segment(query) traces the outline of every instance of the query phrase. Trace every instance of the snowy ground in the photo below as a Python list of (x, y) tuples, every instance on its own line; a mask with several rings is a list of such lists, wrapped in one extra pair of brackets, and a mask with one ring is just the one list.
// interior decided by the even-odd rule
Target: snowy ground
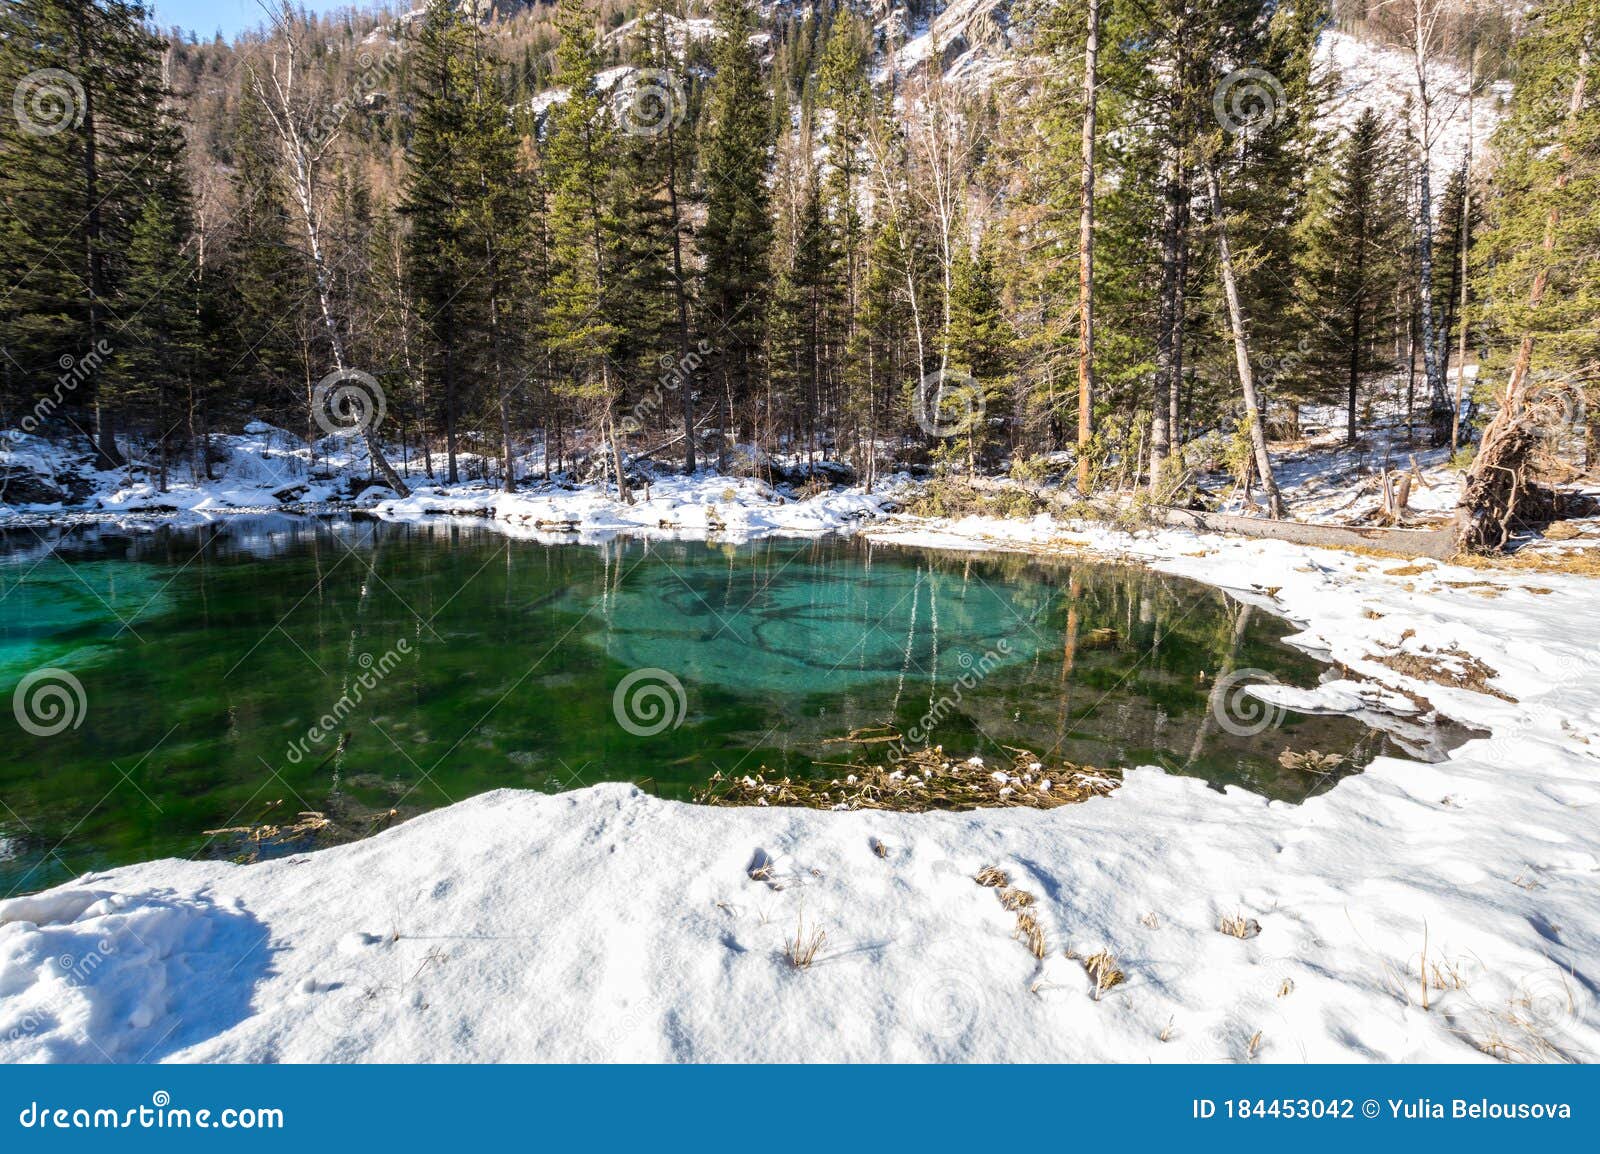
[[(1479, 570), (1165, 531), (1131, 535), (1050, 520), (929, 522), (889, 517), (863, 528), (878, 539), (936, 546), (1113, 555), (1219, 585), (1303, 624), (1294, 641), (1346, 666), (1341, 678), (1398, 690), (1491, 733), (1436, 765), (1385, 759), (1298, 808), (1140, 768), (1110, 797), (1046, 812), (903, 815), (690, 807), (612, 784), (555, 796), (499, 791), (418, 818), (366, 842), (253, 866), (167, 861), (125, 867), (0, 905), (0, 1058), (29, 1060), (792, 1059), (907, 1060), (1585, 1060), (1600, 1050), (1600, 822), (1600, 628), (1588, 579)], [(508, 532), (540, 532), (540, 520), (575, 519), (588, 528), (664, 520), (685, 530), (737, 518), (748, 531), (844, 526), (876, 499), (846, 494), (782, 504), (748, 484), (693, 478), (628, 510), (591, 492), (571, 496), (426, 493), (381, 506), (389, 517), (494, 511)], [(1016, 918), (971, 877), (992, 864), (1033, 897), (1046, 953), (1040, 960), (1012, 936)], [(1110, 950), (1127, 980), (1098, 996), (1079, 958)], [(1379, 659), (1451, 679), (1482, 662), (1486, 693), (1416, 679)], [(814, 964), (798, 969), (784, 956), (791, 940), (823, 934)], [(1217, 929), (1235, 914), (1260, 931), (1242, 940)], [(1355, 707), (1343, 690), (1320, 694), (1319, 708)]]
[[(226, 515), (285, 509), (358, 508), (391, 520), (414, 520), (444, 515), (489, 518), (507, 532), (540, 538), (624, 532), (662, 534), (719, 532), (732, 541), (761, 533), (820, 534), (884, 512), (887, 499), (854, 489), (831, 490), (807, 496), (751, 478), (732, 478), (705, 471), (690, 477), (666, 475), (638, 487), (632, 505), (618, 501), (614, 488), (530, 479), (514, 495), (501, 492), (491, 480), (465, 479), (450, 486), (427, 477), (415, 459), (405, 471), (413, 494), (405, 499), (371, 480), (372, 472), (357, 441), (331, 437), (310, 447), (292, 433), (256, 422), (240, 434), (213, 437), (215, 480), (196, 479), (187, 462), (173, 463), (167, 492), (160, 492), (150, 462), (108, 471), (96, 470), (85, 448), (20, 433), (0, 440), (0, 477), (25, 474), (30, 486), (13, 490), (0, 483), (0, 527), (77, 519), (188, 524)], [(518, 460), (519, 476), (532, 479), (542, 472), (543, 459), (535, 454)], [(463, 454), (462, 475), (486, 472), (482, 460)], [(52, 500), (38, 500), (40, 485), (55, 491)]]

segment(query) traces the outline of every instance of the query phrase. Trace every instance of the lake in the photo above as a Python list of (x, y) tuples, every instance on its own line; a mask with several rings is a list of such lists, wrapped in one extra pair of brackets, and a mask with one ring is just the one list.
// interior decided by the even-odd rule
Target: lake
[[(7, 531), (0, 556), (0, 683), (13, 707), (0, 753), (0, 892), (31, 891), (97, 868), (165, 855), (236, 856), (242, 828), (318, 811), (358, 833), (495, 787), (565, 790), (603, 781), (633, 781), (666, 797), (685, 798), (714, 773), (835, 773), (833, 764), (884, 750), (839, 741), (855, 730), (886, 725), (965, 758), (1023, 746), (1045, 758), (1110, 768), (1149, 765), (1297, 803), (1382, 754), (1434, 758), (1439, 742), (1411, 727), (1281, 712), (1264, 723), (1223, 713), (1214, 686), (1243, 670), (1298, 686), (1314, 686), (1328, 667), (1280, 640), (1294, 626), (1211, 587), (1122, 565), (894, 548), (851, 537), (741, 543), (615, 539), (592, 545), (513, 540), (478, 522), (395, 524), (364, 519), (268, 516), (138, 532), (93, 525)], [(1342, 754), (1341, 770), (1321, 777), (1279, 764), (1284, 750)]]

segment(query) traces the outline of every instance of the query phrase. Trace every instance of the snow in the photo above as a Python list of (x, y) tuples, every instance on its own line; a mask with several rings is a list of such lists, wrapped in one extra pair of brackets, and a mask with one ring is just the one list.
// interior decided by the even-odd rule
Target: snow
[[(7, 503), (0, 489), (0, 525), (66, 518), (138, 521), (158, 516), (171, 523), (192, 523), (232, 513), (274, 511), (285, 507), (358, 507), (390, 520), (411, 521), (444, 515), (483, 517), (516, 535), (554, 539), (584, 539), (621, 532), (661, 535), (721, 533), (724, 540), (737, 541), (758, 533), (814, 534), (835, 531), (884, 512), (889, 500), (854, 488), (827, 490), (808, 497), (758, 480), (702, 472), (690, 477), (666, 475), (639, 487), (632, 506), (616, 499), (615, 489), (556, 480), (528, 482), (515, 494), (506, 494), (485, 481), (467, 479), (452, 485), (432, 482), (413, 465), (407, 476), (413, 494), (405, 499), (367, 480), (372, 472), (359, 442), (330, 437), (311, 447), (293, 434), (258, 421), (248, 424), (243, 434), (213, 436), (216, 480), (195, 480), (185, 462), (172, 464), (168, 492), (160, 493), (149, 461), (132, 470), (97, 471), (86, 453), (36, 436), (20, 434), (0, 443), (0, 468), (24, 469), (45, 481), (79, 486), (87, 495), (80, 503)], [(519, 476), (527, 476), (543, 466), (537, 451), (517, 460)], [(462, 472), (483, 471), (484, 460), (463, 453)]]
[(543, 533), (563, 531), (585, 534), (625, 532), (704, 534), (715, 530), (725, 539), (739, 540), (761, 533), (814, 534), (836, 531), (857, 521), (881, 515), (888, 503), (886, 497), (869, 495), (857, 488), (827, 491), (807, 499), (794, 499), (757, 480), (702, 473), (689, 477), (666, 476), (639, 490), (631, 506), (615, 498), (615, 490), (547, 488), (541, 492), (507, 494), (491, 490), (432, 487), (416, 490), (410, 498), (384, 500), (371, 508), (376, 515), (389, 520), (417, 520), (441, 514), (492, 518), (508, 531)]
[[(363, 842), (258, 865), (163, 860), (109, 871), (0, 907), (0, 1060), (1161, 1060), (1380, 1061), (1593, 1058), (1599, 1045), (1600, 915), (1593, 898), (1600, 875), (1600, 630), (1586, 578), (1393, 562), (1334, 551), (1173, 531), (1127, 533), (1040, 517), (1029, 520), (878, 518), (861, 530), (879, 541), (1118, 558), (1222, 586), (1291, 620), (1289, 640), (1340, 665), (1341, 675), (1303, 696), (1257, 687), (1283, 707), (1334, 710), (1429, 706), (1487, 732), (1433, 765), (1383, 758), (1298, 807), (1139, 767), (1112, 796), (1058, 809), (920, 815), (694, 807), (612, 784), (556, 795), (496, 791), (420, 817)], [(757, 485), (683, 478), (631, 509), (603, 499), (429, 493), (380, 506), (384, 516), (429, 516), (438, 502), (515, 530), (549, 506), (596, 526), (645, 523), (661, 501), (681, 523), (710, 506), (752, 528), (793, 528), (796, 503), (769, 504)], [(993, 864), (1029, 893), (1048, 948), (1042, 962), (1013, 938), (1014, 918), (972, 875)], [(1468, 654), (1485, 664), (1494, 696), (1404, 675), (1377, 659), (1403, 652), (1461, 668)], [(1113, 952), (1127, 981), (1097, 996), (1079, 958)], [(797, 969), (785, 955), (789, 940), (824, 933), (815, 964)], [(866, 497), (834, 493), (816, 521), (866, 510)], [(1218, 931), (1234, 914), (1260, 924), (1247, 940)]]
[[(1396, 125), (1405, 122), (1408, 97), (1412, 102), (1413, 131), (1420, 135), (1417, 69), (1412, 54), (1401, 47), (1370, 42), (1333, 30), (1323, 32), (1317, 47), (1317, 62), (1336, 71), (1338, 78), (1332, 105), (1323, 112), (1322, 126), (1351, 127), (1363, 108), (1371, 107)], [(1502, 117), (1510, 94), (1510, 82), (1496, 82), (1474, 95), (1469, 116), (1468, 77), (1463, 69), (1448, 60), (1432, 61), (1426, 74), (1434, 103), (1430, 168), (1435, 198), (1442, 193), (1445, 179), (1465, 160), (1470, 137), (1475, 156), (1483, 156), (1485, 145)]]

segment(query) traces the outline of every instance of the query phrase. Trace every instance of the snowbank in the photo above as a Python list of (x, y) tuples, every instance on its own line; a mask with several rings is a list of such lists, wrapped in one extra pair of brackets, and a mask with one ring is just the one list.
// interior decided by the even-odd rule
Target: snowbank
[(702, 473), (689, 477), (667, 476), (639, 489), (631, 506), (618, 500), (612, 491), (591, 487), (563, 489), (545, 485), (539, 492), (508, 494), (480, 487), (470, 489), (438, 487), (419, 488), (410, 498), (384, 500), (371, 507), (375, 515), (392, 520), (419, 519), (443, 514), (492, 518), (510, 530), (595, 532), (676, 533), (703, 534), (712, 530), (734, 540), (760, 533), (808, 534), (835, 531), (866, 518), (881, 516), (890, 502), (883, 496), (868, 495), (858, 489), (824, 492), (806, 499), (787, 497), (760, 481)]
[[(167, 861), (116, 869), (0, 909), (0, 1059), (367, 1060), (1456, 1060), (1593, 1058), (1600, 1038), (1595, 1002), (1600, 960), (1600, 810), (1600, 691), (1592, 585), (1579, 578), (1498, 574), (1166, 531), (1132, 536), (1038, 520), (890, 523), (867, 530), (880, 539), (962, 548), (1095, 549), (1226, 586), (1305, 623), (1295, 640), (1346, 664), (1362, 685), (1326, 688), (1322, 707), (1364, 706), (1373, 680), (1494, 732), (1433, 765), (1384, 759), (1299, 807), (1140, 768), (1110, 797), (1056, 810), (927, 815), (695, 808), (612, 784), (555, 796), (499, 791), (421, 817), (365, 842), (255, 866)], [(1016, 919), (972, 875), (992, 864), (1031, 895), (1047, 949), (1041, 961), (1012, 936)], [(1417, 679), (1378, 659), (1402, 654), (1459, 671), (1481, 661), (1488, 694)], [(1127, 980), (1098, 996), (1078, 957), (1112, 952)], [(789, 940), (825, 934), (812, 966), (790, 964)], [(1260, 929), (1240, 939), (1217, 929), (1234, 914)]]
[[(98, 470), (85, 448), (21, 433), (0, 440), (0, 524), (78, 517), (110, 520), (158, 517), (182, 525), (220, 515), (329, 505), (367, 510), (388, 520), (415, 520), (444, 515), (488, 518), (510, 534), (558, 540), (570, 532), (590, 537), (621, 532), (658, 535), (721, 533), (724, 540), (738, 541), (760, 533), (812, 534), (847, 529), (864, 518), (880, 516), (891, 503), (856, 488), (824, 491), (808, 497), (749, 478), (731, 478), (704, 471), (691, 477), (667, 475), (638, 488), (634, 505), (624, 504), (602, 485), (576, 485), (558, 481), (526, 482), (516, 494), (507, 494), (479, 479), (440, 484), (412, 469), (407, 476), (413, 495), (403, 499), (369, 479), (372, 471), (359, 441), (330, 437), (310, 447), (295, 434), (255, 421), (239, 435), (217, 435), (211, 438), (214, 480), (195, 479), (188, 462), (172, 462), (168, 492), (160, 492), (149, 461), (130, 469)], [(519, 476), (541, 471), (544, 460), (535, 453), (518, 461)], [(463, 454), (463, 472), (482, 462)], [(52, 489), (58, 499), (38, 500)]]

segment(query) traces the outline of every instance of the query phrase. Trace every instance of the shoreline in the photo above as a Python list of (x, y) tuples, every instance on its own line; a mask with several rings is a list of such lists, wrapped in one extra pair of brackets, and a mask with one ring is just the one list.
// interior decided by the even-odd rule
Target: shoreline
[[(1128, 561), (1220, 587), (1293, 622), (1288, 641), (1490, 731), (1432, 765), (1385, 758), (1296, 808), (1139, 768), (1113, 796), (1062, 808), (919, 815), (693, 807), (611, 784), (553, 796), (497, 790), (421, 816), (360, 842), (247, 866), (168, 860), (118, 868), (0, 907), (0, 962), (20, 1013), (51, 1014), (57, 1029), (0, 1036), (3, 1057), (134, 1061), (167, 1029), (153, 1056), (192, 1060), (441, 1059), (783, 1060), (1584, 1060), (1600, 1049), (1594, 1006), (1600, 926), (1591, 898), (1600, 852), (1592, 815), (1600, 800), (1600, 625), (1587, 626), (1588, 578), (1480, 570), (1170, 530), (1125, 532), (1049, 519), (928, 521), (898, 517), (832, 526), (887, 543)], [(1037, 959), (1010, 936), (1010, 917), (971, 876), (992, 864), (1036, 896), (1046, 955)], [(136, 1004), (97, 981), (63, 987), (50, 959), (115, 942), (113, 971), (135, 956), (150, 973), (121, 975)], [(1482, 692), (1397, 671), (1450, 672), (1461, 654), (1494, 671)], [(1102, 995), (1072, 956), (1113, 953), (1127, 980)], [(816, 929), (827, 936), (815, 965), (800, 971), (784, 961), (785, 941)], [(122, 1021), (104, 1057), (87, 1047), (89, 1022)], [(1219, 920), (1240, 914), (1261, 928), (1246, 942), (1217, 931)], [(179, 974), (230, 973), (212, 985)], [(753, 876), (759, 855), (779, 878)]]

